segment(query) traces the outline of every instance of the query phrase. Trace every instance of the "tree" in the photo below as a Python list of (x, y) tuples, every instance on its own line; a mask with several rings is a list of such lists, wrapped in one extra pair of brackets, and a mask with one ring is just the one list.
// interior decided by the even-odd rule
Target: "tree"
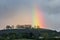
[(12, 28), (9, 24), (8, 26), (7, 24), (6, 29), (12, 29)]
[(16, 28), (19, 29), (24, 28), (24, 25), (17, 25)]
[(48, 33), (45, 33), (44, 35), (44, 39), (42, 40), (48, 40), (48, 35), (49, 37)]

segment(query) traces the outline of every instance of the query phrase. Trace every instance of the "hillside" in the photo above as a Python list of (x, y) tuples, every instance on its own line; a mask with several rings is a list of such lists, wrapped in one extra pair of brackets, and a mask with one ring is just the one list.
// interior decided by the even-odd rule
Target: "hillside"
[(60, 37), (60, 32), (58, 32), (53, 30), (43, 29), (35, 29), (31, 28), (33, 29), (10, 29), (0, 30), (0, 38), (3, 37), (1, 38), (6, 38), (7, 37), (11, 39), (14, 39), (12, 38), (17, 39), (26, 38), (31, 39), (35, 39), (36, 37), (36, 39), (40, 37), (48, 37), (49, 38)]

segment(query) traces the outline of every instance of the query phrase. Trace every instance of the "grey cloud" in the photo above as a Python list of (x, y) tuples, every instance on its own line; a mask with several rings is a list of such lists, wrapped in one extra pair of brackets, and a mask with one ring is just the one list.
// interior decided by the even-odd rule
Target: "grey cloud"
[(42, 3), (42, 7), (43, 9), (44, 10), (50, 14), (56, 14), (60, 13), (60, 0), (51, 0), (49, 1), (44, 1), (44, 3)]
[(16, 13), (20, 8), (20, 11), (26, 7), (27, 8), (31, 8), (32, 6), (32, 1), (30, 0), (31, 1), (27, 0), (22, 1), (24, 0), (0, 0), (0, 18), (4, 18), (2, 19), (7, 18), (17, 15), (16, 14), (18, 13)]
[(55, 29), (56, 30), (60, 30), (59, 27), (60, 29), (60, 0), (51, 0), (49, 1), (44, 1), (44, 4), (43, 2), (41, 3), (42, 7), (43, 11), (44, 9), (45, 15), (45, 16), (47, 28)]
[(15, 15), (15, 12), (18, 11), (19, 8), (18, 8), (20, 4), (19, 0), (18, 1), (14, 0), (0, 0), (0, 18), (7, 18)]
[[(36, 2), (38, 5), (36, 6), (38, 6), (43, 10), (46, 22), (47, 28), (55, 29), (56, 30), (60, 30), (59, 27), (60, 29), (60, 0), (26, 0), (22, 1), (24, 0), (0, 0), (0, 20), (1, 18), (5, 19), (4, 18), (8, 17), (8, 18), (16, 15), (15, 14), (17, 14), (16, 11), (20, 11), (18, 10), (25, 12), (23, 11), (28, 9), (29, 13), (34, 5), (31, 5), (35, 2), (34, 1), (36, 1)], [(27, 15), (22, 13), (21, 15), (20, 13), (19, 13), (21, 16), (23, 14), (24, 17), (24, 15)], [(32, 15), (30, 12), (28, 15)], [(1, 22), (2, 24), (4, 23), (2, 22)], [(11, 12), (11, 13), (10, 14), (10, 12)], [(15, 12), (16, 13), (14, 13), (14, 12)], [(3, 20), (3, 21), (4, 21), (5, 20)]]

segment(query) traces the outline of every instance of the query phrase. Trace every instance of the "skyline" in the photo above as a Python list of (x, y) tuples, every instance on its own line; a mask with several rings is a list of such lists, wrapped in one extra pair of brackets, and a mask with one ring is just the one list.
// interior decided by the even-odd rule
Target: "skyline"
[[(0, 29), (4, 29), (6, 25), (13, 25), (22, 24), (20, 25), (25, 24), (32, 24), (32, 12), (33, 10), (32, 9), (33, 5), (31, 5), (35, 3), (33, 2), (36, 1), (35, 5), (36, 4), (38, 4), (39, 8), (39, 10), (41, 10), (43, 11), (45, 22), (46, 28), (50, 29), (54, 29), (55, 30), (60, 31), (60, 18), (59, 20), (60, 16), (60, 3), (59, 5), (60, 1), (60, 0), (4, 0), (0, 0)], [(40, 8), (41, 8), (41, 9), (40, 9)]]

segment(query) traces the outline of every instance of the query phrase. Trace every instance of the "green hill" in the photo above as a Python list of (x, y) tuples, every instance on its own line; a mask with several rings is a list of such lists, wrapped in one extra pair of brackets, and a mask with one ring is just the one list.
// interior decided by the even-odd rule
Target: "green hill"
[(59, 38), (60, 38), (60, 32), (54, 31), (55, 30), (43, 29), (37, 29), (32, 28), (28, 29), (10, 29), (0, 30), (0, 39), (7, 39), (5, 40), (10, 39), (33, 39), (46, 38), (56, 38), (54, 37)]

